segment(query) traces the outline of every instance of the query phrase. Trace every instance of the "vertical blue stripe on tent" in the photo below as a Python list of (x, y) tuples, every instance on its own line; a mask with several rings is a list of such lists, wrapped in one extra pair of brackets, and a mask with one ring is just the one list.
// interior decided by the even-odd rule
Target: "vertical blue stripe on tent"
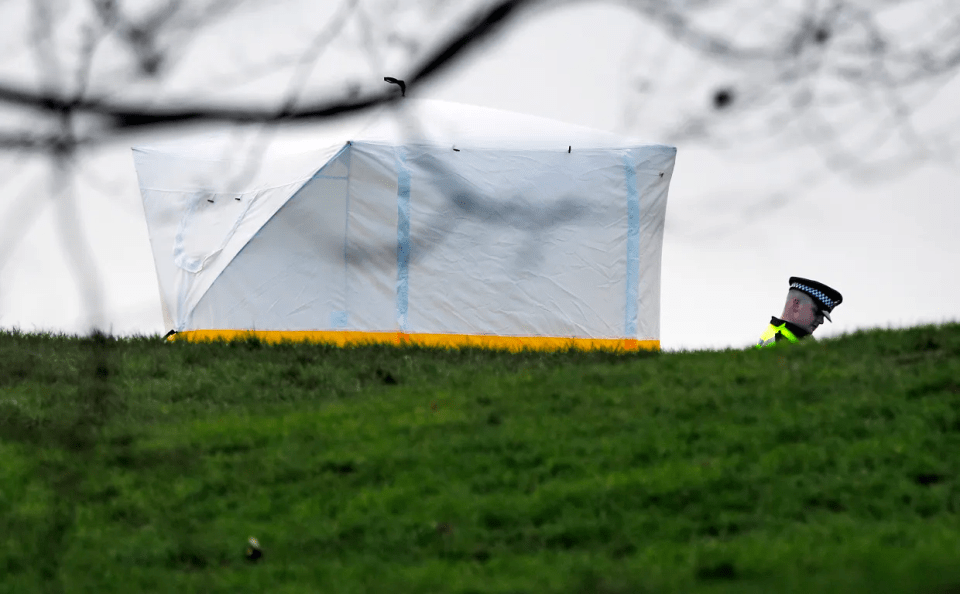
[(406, 155), (403, 147), (395, 147), (398, 187), (397, 262), (398, 269), (396, 303), (396, 316), (400, 331), (404, 332), (408, 331), (408, 269), (410, 249), (409, 237), (410, 231), (410, 190), (411, 176), (405, 162)]
[(639, 232), (640, 220), (640, 209), (635, 166), (630, 152), (625, 152), (623, 158), (627, 198), (627, 239), (626, 280), (625, 337), (632, 338), (637, 337), (638, 312), (639, 266), (640, 236)]

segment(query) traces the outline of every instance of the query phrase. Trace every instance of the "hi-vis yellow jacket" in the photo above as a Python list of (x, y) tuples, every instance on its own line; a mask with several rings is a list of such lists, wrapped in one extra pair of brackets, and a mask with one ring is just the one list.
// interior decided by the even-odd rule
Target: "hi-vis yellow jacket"
[(772, 345), (778, 341), (778, 336), (780, 340), (786, 339), (791, 343), (796, 343), (805, 336), (798, 336), (787, 327), (787, 322), (776, 318), (772, 318), (770, 323), (765, 331), (761, 336), (754, 348), (760, 348)]

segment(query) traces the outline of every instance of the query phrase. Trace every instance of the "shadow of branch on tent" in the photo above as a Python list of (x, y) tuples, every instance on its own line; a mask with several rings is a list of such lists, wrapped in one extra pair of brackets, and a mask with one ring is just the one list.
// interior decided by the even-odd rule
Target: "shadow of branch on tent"
[[(407, 164), (419, 170), (437, 193), (444, 197), (445, 202), (423, 222), (411, 220), (410, 253), (410, 264), (421, 262), (426, 256), (443, 246), (447, 239), (467, 224), (489, 227), (491, 231), (509, 230), (521, 233), (523, 238), (517, 249), (514, 265), (516, 270), (524, 270), (543, 259), (544, 236), (565, 225), (588, 220), (590, 212), (585, 199), (572, 195), (564, 195), (550, 201), (537, 200), (518, 192), (506, 199), (487, 196), (480, 188), (458, 172), (453, 172), (434, 156), (424, 152)], [(347, 263), (351, 266), (364, 266), (373, 261), (395, 262), (397, 246), (396, 241), (359, 245), (351, 238), (347, 251)], [(490, 233), (491, 240), (497, 235)]]

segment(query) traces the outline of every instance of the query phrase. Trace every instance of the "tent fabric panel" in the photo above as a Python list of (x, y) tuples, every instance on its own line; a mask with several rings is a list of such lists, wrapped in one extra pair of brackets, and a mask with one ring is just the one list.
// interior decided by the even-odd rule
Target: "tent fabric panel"
[[(180, 269), (173, 262), (173, 245), (180, 214), (177, 208), (180, 196), (157, 190), (141, 189), (142, 202), (147, 220), (148, 235), (158, 280), (158, 286), (166, 330), (175, 329), (178, 312), (176, 308), (176, 299)], [(186, 207), (184, 199), (182, 207)]]
[[(133, 149), (134, 157), (155, 264), (167, 329), (185, 330), (190, 313), (226, 266), (271, 216), (327, 162), (344, 144), (304, 154), (287, 156), (282, 162), (250, 162), (249, 155), (239, 155), (227, 160), (202, 160), (146, 149)], [(188, 250), (191, 256), (177, 261), (174, 254)], [(237, 173), (236, 168), (245, 164), (250, 170)], [(238, 202), (244, 210), (237, 210)]]
[(630, 153), (623, 154), (627, 220), (627, 243), (625, 274), (625, 281), (626, 289), (624, 315), (624, 336), (635, 337), (637, 332), (639, 309), (638, 297), (639, 289), (639, 255), (640, 239), (639, 235), (640, 217), (639, 193), (637, 188), (636, 167)]
[(397, 330), (396, 306), (398, 271), (397, 247), (398, 227), (398, 177), (394, 147), (368, 145), (352, 143), (349, 150), (350, 172), (348, 195), (346, 253), (346, 297), (348, 321), (347, 330), (384, 331)]
[(637, 298), (639, 315), (636, 339), (660, 339), (660, 327), (661, 274), (664, 226), (669, 188), (675, 165), (676, 149), (672, 147), (651, 146), (630, 150), (635, 161), (640, 213), (639, 246), (639, 287)]
[(627, 231), (622, 159), (615, 151), (556, 151), (452, 150), (448, 147), (409, 146), (406, 162), (412, 173), (411, 189), (409, 329), (416, 333), (490, 334), (504, 336), (540, 335), (622, 339), (626, 289), (624, 283)]
[(187, 325), (191, 328), (224, 329), (248, 328), (262, 330), (288, 331), (305, 329), (333, 330), (346, 325), (344, 245), (347, 187), (347, 179), (317, 176), (297, 192), (259, 231), (227, 266), (194, 309)]
[[(221, 247), (206, 259), (203, 267), (196, 272), (178, 267), (177, 274), (178, 291), (176, 297), (177, 321), (176, 330), (189, 328), (189, 319), (193, 310), (224, 269), (231, 263), (233, 259), (247, 244), (250, 240), (270, 219), (304, 184), (298, 182), (289, 185), (237, 195), (241, 201), (253, 203), (242, 218), (236, 223), (236, 227)], [(198, 195), (194, 200), (203, 200)], [(195, 233), (200, 233), (202, 229), (197, 229)]]

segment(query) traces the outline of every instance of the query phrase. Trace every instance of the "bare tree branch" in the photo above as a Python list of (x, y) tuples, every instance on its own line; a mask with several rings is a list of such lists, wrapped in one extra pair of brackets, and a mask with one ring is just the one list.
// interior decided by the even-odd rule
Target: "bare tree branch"
[(297, 68), (290, 82), (285, 97), (282, 102), (281, 112), (293, 112), (300, 97), (304, 86), (321, 54), (342, 30), (352, 12), (357, 8), (358, 0), (345, 0), (338, 11), (323, 30), (313, 39), (298, 61)]
[[(236, 108), (208, 105), (200, 105), (183, 108), (156, 108), (143, 105), (129, 104), (79, 96), (66, 97), (59, 93), (34, 91), (8, 83), (0, 83), (0, 102), (32, 107), (46, 112), (64, 112), (102, 116), (105, 120), (104, 128), (109, 131), (127, 130), (165, 124), (176, 124), (200, 121), (228, 121), (240, 123), (271, 122), (281, 120), (303, 120), (320, 119), (359, 111), (397, 100), (397, 96), (392, 89), (364, 97), (351, 97), (347, 95), (332, 99), (303, 104), (300, 108), (292, 108), (286, 105), (278, 109)], [(463, 29), (428, 57), (405, 78), (410, 86), (420, 83), (436, 75), (456, 56), (469, 47), (475, 45), (502, 27), (521, 8), (534, 2), (534, 0), (502, 0), (492, 7), (481, 12)]]

